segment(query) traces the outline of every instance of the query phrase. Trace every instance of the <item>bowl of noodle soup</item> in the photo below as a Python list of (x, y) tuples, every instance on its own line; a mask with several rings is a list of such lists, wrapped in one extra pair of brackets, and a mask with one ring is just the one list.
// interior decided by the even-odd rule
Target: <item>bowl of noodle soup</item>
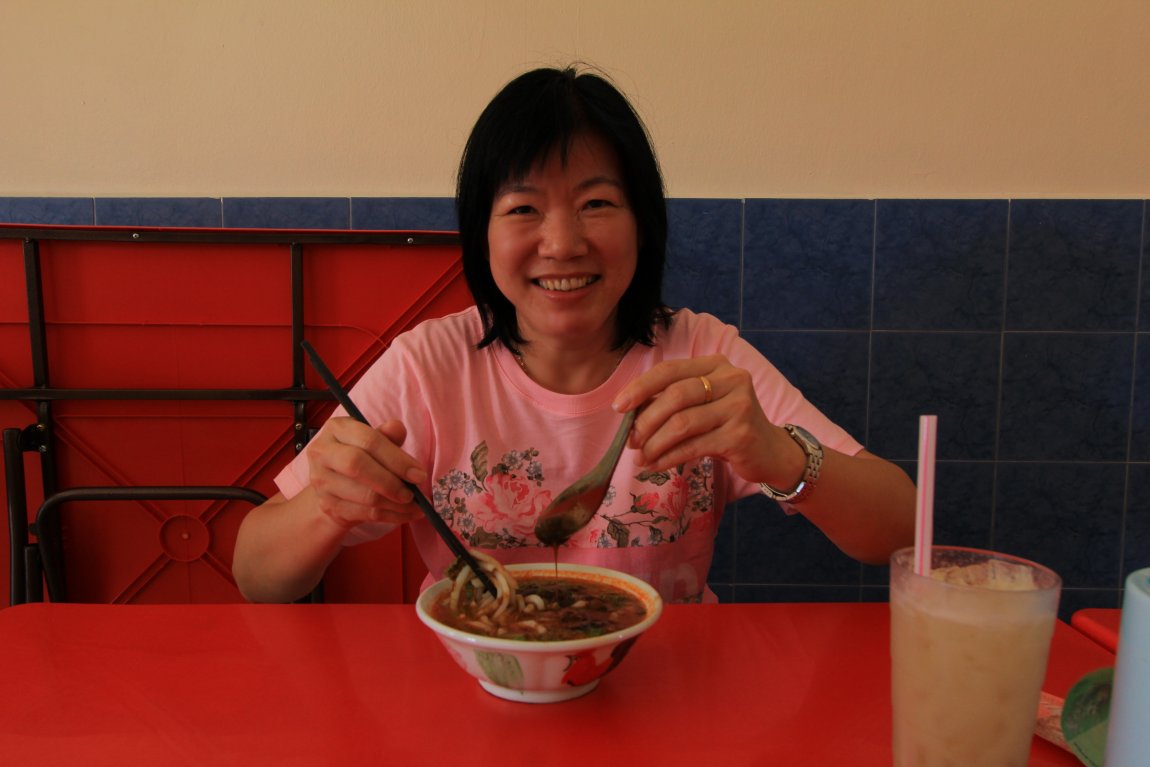
[(547, 563), (504, 565), (479, 552), (472, 552), (497, 588), (497, 597), (490, 596), (465, 565), (451, 568), (448, 577), (425, 590), (416, 602), (417, 616), (435, 633), (453, 660), (491, 694), (509, 700), (534, 703), (560, 702), (587, 694), (623, 660), (637, 638), (659, 619), (663, 604), (658, 592), (643, 580), (618, 571), (588, 565)]

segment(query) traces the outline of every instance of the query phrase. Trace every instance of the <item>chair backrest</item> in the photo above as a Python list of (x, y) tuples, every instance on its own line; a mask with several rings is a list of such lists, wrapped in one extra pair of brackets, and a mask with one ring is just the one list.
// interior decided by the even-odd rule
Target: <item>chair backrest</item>
[[(39, 595), (43, 571), (49, 599), (102, 602), (240, 600), (229, 573), (235, 531), (250, 505), (275, 492), (274, 477), (334, 407), (324, 385), (306, 364), (298, 342), (306, 336), (345, 385), (358, 378), (395, 335), (428, 318), (459, 310), (473, 303), (462, 276), (457, 237), (451, 233), (42, 227), (0, 226), (0, 425), (12, 433), (5, 465), (11, 555), (0, 581), (5, 600)], [(411, 601), (426, 570), (406, 533), (343, 554), (325, 578), (324, 598), (334, 601)]]
[[(50, 495), (39, 507), (32, 524), (25, 528), (20, 524), (20, 498), (27, 498), (18, 472), (9, 471), (8, 495), (13, 501), (10, 517), (13, 562), (21, 565), (11, 570), (11, 603), (43, 600), (45, 588), (51, 602), (90, 601), (106, 594), (109, 584), (125, 583), (108, 601), (119, 603), (220, 601), (235, 598), (229, 564), (221, 558), (218, 548), (219, 519), (236, 502), (255, 506), (267, 500), (265, 495), (245, 488), (184, 486), (152, 487), (74, 487)], [(100, 516), (91, 526), (96, 536), (68, 539), (61, 517), (66, 506)], [(151, 518), (155, 535), (145, 536), (133, 531), (133, 524)], [(14, 430), (5, 430), (5, 458), (10, 464), (14, 442), (9, 436)], [(140, 545), (147, 539), (152, 546)]]

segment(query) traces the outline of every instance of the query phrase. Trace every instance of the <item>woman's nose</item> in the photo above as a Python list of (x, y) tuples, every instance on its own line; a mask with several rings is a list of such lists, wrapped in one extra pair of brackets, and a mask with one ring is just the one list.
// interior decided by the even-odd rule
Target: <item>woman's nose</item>
[(552, 215), (547, 217), (542, 229), (539, 250), (541, 255), (550, 258), (562, 259), (585, 255), (587, 251), (587, 243), (582, 223), (577, 215)]

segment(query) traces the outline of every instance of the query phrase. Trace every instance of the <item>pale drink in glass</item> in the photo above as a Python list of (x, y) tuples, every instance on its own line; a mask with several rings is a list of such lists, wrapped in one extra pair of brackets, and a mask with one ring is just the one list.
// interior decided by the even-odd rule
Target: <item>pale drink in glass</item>
[(890, 598), (894, 766), (899, 767), (978, 767), (1027, 767), (1062, 580), (1053, 571), (1027, 560), (999, 553), (955, 547), (933, 547), (930, 577), (914, 573), (914, 549), (903, 549), (892, 555)]

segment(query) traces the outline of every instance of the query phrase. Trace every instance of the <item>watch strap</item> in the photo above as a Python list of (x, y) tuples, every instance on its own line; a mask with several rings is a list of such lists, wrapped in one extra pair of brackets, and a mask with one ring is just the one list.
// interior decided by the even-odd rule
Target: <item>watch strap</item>
[(803, 450), (806, 456), (806, 462), (803, 473), (795, 487), (789, 492), (781, 491), (766, 483), (759, 483), (763, 494), (776, 501), (796, 504), (810, 496), (818, 481), (825, 451), (817, 439), (803, 428), (788, 423), (782, 426)]

